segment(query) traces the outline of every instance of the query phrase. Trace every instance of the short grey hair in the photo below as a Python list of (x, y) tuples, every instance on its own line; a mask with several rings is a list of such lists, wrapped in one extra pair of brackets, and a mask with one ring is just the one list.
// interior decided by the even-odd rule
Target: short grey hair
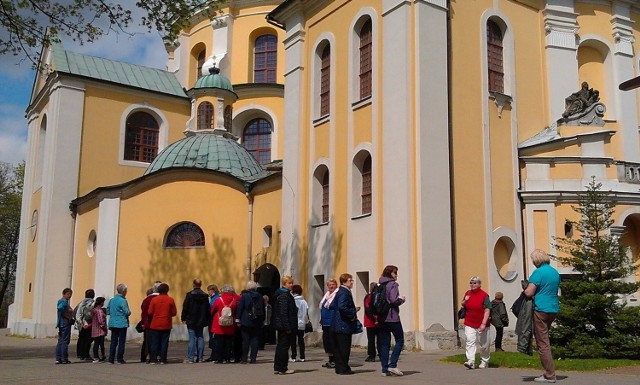
[(255, 281), (251, 280), (249, 280), (246, 285), (246, 290), (253, 290), (257, 288), (257, 285)]
[(480, 277), (478, 276), (473, 276), (470, 278), (470, 282), (473, 281), (475, 281), (481, 284), (482, 282)]
[(221, 289), (220, 291), (223, 293), (228, 292), (236, 292), (231, 284), (224, 284)]
[(117, 291), (117, 293), (122, 294), (128, 288), (126, 284), (121, 283), (119, 284), (118, 284), (116, 289)]

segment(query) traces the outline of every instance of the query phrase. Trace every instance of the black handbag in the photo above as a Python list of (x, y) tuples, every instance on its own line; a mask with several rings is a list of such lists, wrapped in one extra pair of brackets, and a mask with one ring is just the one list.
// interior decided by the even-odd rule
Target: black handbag
[(144, 331), (144, 327), (141, 319), (137, 324), (136, 323), (135, 330), (139, 333), (145, 332)]
[(465, 307), (462, 307), (458, 310), (457, 317), (458, 315), (458, 319), (464, 319), (466, 315), (466, 311)]
[(305, 333), (309, 333), (313, 332), (313, 326), (310, 320), (306, 322), (304, 331)]

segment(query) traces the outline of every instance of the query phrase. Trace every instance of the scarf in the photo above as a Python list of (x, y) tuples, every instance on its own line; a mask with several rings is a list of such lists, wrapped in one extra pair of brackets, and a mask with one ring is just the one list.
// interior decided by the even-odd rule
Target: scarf
[(335, 296), (338, 290), (337, 288), (332, 292), (327, 291), (320, 302), (319, 306), (320, 310), (323, 307), (327, 309), (329, 309), (329, 307)]

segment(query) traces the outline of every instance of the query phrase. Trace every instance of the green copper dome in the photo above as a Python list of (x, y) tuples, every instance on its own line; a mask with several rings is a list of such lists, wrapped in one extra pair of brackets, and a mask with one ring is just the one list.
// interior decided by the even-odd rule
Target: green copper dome
[(259, 178), (260, 174), (266, 173), (251, 154), (234, 140), (212, 132), (202, 132), (185, 138), (170, 145), (160, 153), (145, 171), (145, 175), (161, 170), (171, 168), (194, 168), (211, 170), (229, 174), (245, 181)]
[(231, 82), (224, 76), (219, 73), (219, 69), (215, 67), (211, 67), (209, 70), (210, 73), (206, 75), (200, 77), (196, 82), (194, 89), (211, 88), (215, 88), (229, 91), (234, 92)]

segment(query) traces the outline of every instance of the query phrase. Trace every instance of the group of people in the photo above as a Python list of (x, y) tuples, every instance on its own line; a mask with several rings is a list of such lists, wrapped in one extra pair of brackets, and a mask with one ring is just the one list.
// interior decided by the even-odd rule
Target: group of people
[[(193, 289), (186, 294), (182, 307), (181, 320), (187, 327), (189, 339), (185, 363), (207, 362), (224, 363), (232, 362), (255, 363), (265, 327), (271, 327), (278, 333), (274, 361), (274, 374), (292, 374), (295, 370), (289, 369), (288, 362), (305, 361), (304, 335), (309, 323), (308, 304), (302, 295), (302, 286), (294, 284), (292, 276), (284, 276), (281, 281), (282, 285), (271, 298), (258, 292), (256, 283), (250, 280), (241, 294), (237, 294), (231, 285), (225, 283), (219, 292), (216, 285), (208, 285), (206, 294), (201, 288), (202, 282), (198, 279), (193, 279)], [(370, 293), (364, 299), (365, 312), (364, 325), (358, 320), (357, 313), (362, 307), (356, 306), (351, 292), (354, 284), (353, 276), (347, 272), (339, 276), (339, 282), (332, 278), (327, 281), (327, 291), (319, 302), (323, 345), (329, 360), (322, 366), (333, 369), (340, 375), (354, 375), (349, 363), (353, 335), (367, 329), (367, 362), (374, 362), (379, 356), (382, 376), (403, 376), (398, 366), (399, 357), (404, 345), (404, 335), (399, 309), (406, 299), (399, 294), (397, 266), (387, 265), (377, 283), (370, 283)], [(73, 290), (66, 288), (57, 304), (57, 324), (59, 335), (56, 351), (56, 364), (69, 363), (68, 350), (72, 324), (79, 329), (78, 352), (79, 359), (91, 359), (95, 363), (107, 362), (123, 364), (126, 335), (131, 313), (126, 298), (127, 286), (119, 283), (116, 294), (104, 308), (105, 298), (99, 297), (94, 300), (95, 292), (90, 288), (74, 311), (69, 304)], [(560, 277), (556, 269), (550, 266), (549, 254), (535, 249), (530, 257), (536, 268), (523, 291), (524, 296), (533, 299), (529, 326), (534, 332), (544, 371), (542, 376), (535, 378), (535, 382), (552, 383), (556, 381), (548, 334), (551, 325), (559, 309), (558, 292)], [(481, 278), (475, 276), (470, 279), (470, 290), (466, 291), (461, 305), (465, 310), (464, 325), (467, 361), (463, 364), (470, 369), (475, 369), (476, 343), (480, 345), (481, 361), (477, 368), (487, 368), (489, 364), (489, 327), (492, 323), (496, 328), (496, 350), (501, 351), (502, 332), (508, 321), (502, 293), (498, 292), (492, 302), (481, 286)], [(144, 334), (140, 360), (152, 364), (166, 364), (172, 318), (178, 314), (175, 302), (168, 294), (170, 285), (156, 281), (141, 304), (141, 323), (135, 328)], [(378, 285), (382, 285), (389, 310), (382, 315), (367, 311), (372, 305), (371, 294)], [(205, 359), (203, 331), (206, 326), (209, 333), (210, 358)], [(108, 330), (112, 330), (109, 356), (105, 358), (104, 339)], [(396, 341), (391, 353), (391, 335)], [(88, 353), (93, 340), (93, 357)]]
[[(516, 333), (531, 337), (531, 329), (535, 337), (544, 373), (533, 381), (540, 383), (556, 383), (556, 377), (549, 339), (549, 330), (559, 310), (559, 301), (558, 292), (560, 281), (560, 276), (557, 270), (550, 265), (550, 256), (544, 251), (537, 249), (531, 253), (531, 260), (536, 268), (532, 273), (523, 288), (523, 297), (527, 299), (531, 311), (520, 311), (516, 328)], [(470, 290), (466, 291), (461, 304), (465, 311), (464, 324), (464, 329), (466, 340), (466, 360), (464, 366), (470, 369), (476, 369), (476, 344), (480, 345), (480, 355), (481, 361), (477, 367), (481, 369), (488, 368), (490, 357), (490, 350), (489, 327), (492, 323), (496, 328), (496, 351), (502, 351), (502, 336), (504, 326), (508, 326), (508, 319), (502, 293), (497, 292), (494, 301), (490, 301), (489, 294), (481, 289), (481, 279), (477, 276), (473, 276), (470, 280)], [(518, 351), (530, 352), (530, 346), (522, 347), (519, 340)]]

